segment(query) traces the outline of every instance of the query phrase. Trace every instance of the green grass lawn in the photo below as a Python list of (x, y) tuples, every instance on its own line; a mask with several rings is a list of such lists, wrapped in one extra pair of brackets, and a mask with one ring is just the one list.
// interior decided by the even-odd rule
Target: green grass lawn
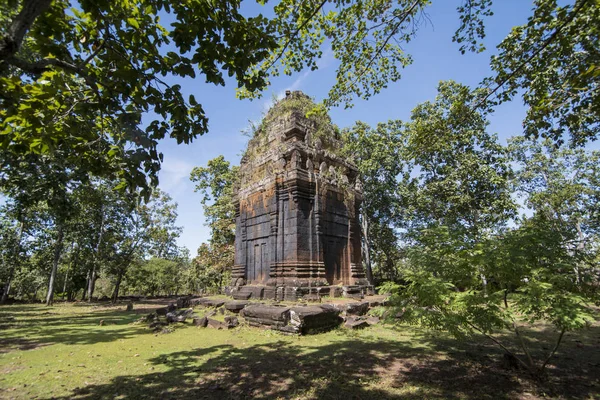
[[(341, 328), (324, 334), (296, 337), (242, 326), (228, 331), (194, 327), (190, 324), (179, 324), (172, 333), (158, 334), (135, 321), (158, 304), (136, 305), (135, 312), (126, 313), (124, 304), (115, 307), (61, 304), (51, 308), (35, 305), (16, 305), (0, 307), (0, 398), (31, 399), (139, 399), (256, 398), (345, 399), (462, 398), (466, 399), (561, 398), (600, 398), (600, 328), (598, 324), (584, 331), (567, 335), (549, 371), (548, 380), (542, 384), (535, 383), (522, 372), (503, 368), (501, 351), (483, 339), (460, 343), (443, 333), (434, 333), (406, 326), (374, 326), (358, 332), (350, 332)], [(553, 333), (547, 326), (535, 328), (532, 340), (543, 340)]]

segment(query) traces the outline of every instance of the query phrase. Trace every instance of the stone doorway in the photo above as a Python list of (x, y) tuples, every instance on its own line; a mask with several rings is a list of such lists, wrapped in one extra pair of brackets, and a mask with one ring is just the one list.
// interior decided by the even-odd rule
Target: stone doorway
[(343, 266), (345, 241), (339, 238), (333, 237), (325, 237), (323, 251), (327, 282), (331, 285), (344, 284)]
[(263, 283), (269, 278), (269, 260), (268, 247), (266, 242), (254, 241), (251, 246), (248, 252), (250, 259), (248, 263), (248, 274), (247, 278), (248, 282), (258, 284)]

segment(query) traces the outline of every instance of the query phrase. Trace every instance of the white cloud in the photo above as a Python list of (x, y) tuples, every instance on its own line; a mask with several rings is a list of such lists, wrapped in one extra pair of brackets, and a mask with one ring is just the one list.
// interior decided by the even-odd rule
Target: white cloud
[(189, 175), (194, 166), (190, 163), (183, 160), (171, 158), (166, 158), (162, 164), (159, 178), (160, 184), (160, 188), (171, 195), (174, 198), (183, 191), (185, 190), (187, 184), (189, 184)]
[[(304, 81), (312, 71), (311, 70), (307, 70), (299, 76), (286, 90), (289, 90), (294, 91), (299, 89)], [(283, 97), (285, 90), (284, 91), (280, 93), (281, 97)]]

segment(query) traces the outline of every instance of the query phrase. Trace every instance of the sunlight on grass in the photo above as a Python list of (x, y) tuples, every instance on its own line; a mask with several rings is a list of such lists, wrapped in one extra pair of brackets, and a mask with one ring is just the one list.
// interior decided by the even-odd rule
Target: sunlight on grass
[[(276, 332), (243, 326), (228, 331), (194, 327), (190, 324), (178, 324), (171, 334), (156, 334), (144, 324), (135, 323), (145, 310), (134, 313), (126, 313), (123, 307), (102, 307), (62, 305), (50, 309), (35, 305), (14, 305), (0, 308), (0, 324), (2, 331), (0, 342), (0, 397), (20, 399), (41, 398), (73, 398), (84, 399), (107, 398), (224, 398), (338, 398), (345, 397), (380, 398), (447, 397), (450, 392), (461, 398), (495, 398), (484, 388), (471, 385), (502, 356), (495, 348), (482, 343), (462, 344), (441, 333), (433, 333), (407, 326), (393, 328), (379, 325), (360, 331), (348, 331), (341, 328), (324, 334), (305, 336), (287, 336)], [(496, 385), (510, 384), (504, 395), (527, 388), (527, 383), (515, 381), (507, 371), (497, 383), (486, 375), (482, 381)]]

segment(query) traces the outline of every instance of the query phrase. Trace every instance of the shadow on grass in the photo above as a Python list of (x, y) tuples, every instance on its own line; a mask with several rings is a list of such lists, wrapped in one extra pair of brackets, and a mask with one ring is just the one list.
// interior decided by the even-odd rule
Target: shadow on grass
[[(63, 399), (87, 400), (111, 398), (130, 399), (198, 399), (290, 398), (341, 399), (408, 399), (419, 398), (470, 399), (509, 399), (525, 397), (533, 393), (542, 396), (557, 396), (568, 399), (595, 398), (599, 393), (596, 382), (600, 376), (597, 368), (581, 368), (580, 364), (570, 362), (566, 357), (574, 351), (568, 346), (560, 353), (545, 385), (537, 386), (522, 371), (506, 370), (501, 367), (502, 351), (485, 341), (463, 342), (426, 334), (414, 339), (425, 347), (418, 347), (409, 342), (369, 339), (348, 334), (339, 341), (321, 346), (282, 341), (242, 349), (228, 344), (157, 356), (148, 363), (168, 370), (138, 375), (114, 377), (109, 383), (93, 385), (77, 389)], [(597, 347), (594, 356), (586, 360), (587, 365), (599, 357)], [(600, 331), (597, 327), (589, 334), (600, 335)]]
[(2, 332), (0, 339), (0, 353), (5, 353), (16, 349), (27, 350), (53, 344), (93, 344), (113, 341), (152, 332), (144, 325), (136, 325), (130, 324), (138, 319), (141, 315), (120, 310), (96, 310), (86, 313), (64, 313), (51, 308), (28, 306), (15, 305), (7, 307), (0, 308), (0, 325)]
[(154, 372), (139, 376), (117, 376), (109, 383), (79, 388), (63, 399), (85, 400), (110, 398), (131, 399), (174, 399), (279, 398), (358, 399), (406, 399), (418, 397), (439, 398), (494, 399), (510, 399), (524, 390), (520, 381), (508, 373), (502, 374), (483, 368), (480, 363), (464, 359), (442, 359), (429, 351), (416, 349), (409, 344), (386, 340), (347, 339), (342, 341), (316, 347), (302, 346), (283, 341), (240, 349), (230, 345), (224, 345), (175, 353), (154, 358), (151, 363), (168, 367), (167, 372)]
[[(312, 336), (298, 342), (286, 340), (243, 348), (227, 344), (160, 355), (148, 360), (148, 374), (116, 376), (107, 382), (74, 389), (65, 399), (204, 399), (251, 398), (391, 399), (435, 398), (462, 399), (509, 399), (527, 397), (526, 393), (543, 394), (570, 399), (596, 398), (600, 392), (600, 327), (596, 325), (577, 334), (568, 334), (549, 370), (549, 379), (545, 386), (535, 386), (522, 371), (506, 370), (501, 367), (502, 352), (498, 347), (482, 338), (463, 342), (442, 335), (423, 333), (403, 342), (341, 332), (334, 342), (320, 345), (318, 336)], [(38, 345), (57, 343), (101, 343), (151, 333), (144, 325), (129, 325), (138, 315), (122, 311), (98, 310), (88, 314), (45, 314), (49, 309), (22, 309), (27, 320), (13, 313), (18, 321), (1, 340), (29, 340)], [(545, 327), (531, 333), (532, 344), (552, 345), (553, 329)], [(97, 326), (100, 319), (109, 326)]]

